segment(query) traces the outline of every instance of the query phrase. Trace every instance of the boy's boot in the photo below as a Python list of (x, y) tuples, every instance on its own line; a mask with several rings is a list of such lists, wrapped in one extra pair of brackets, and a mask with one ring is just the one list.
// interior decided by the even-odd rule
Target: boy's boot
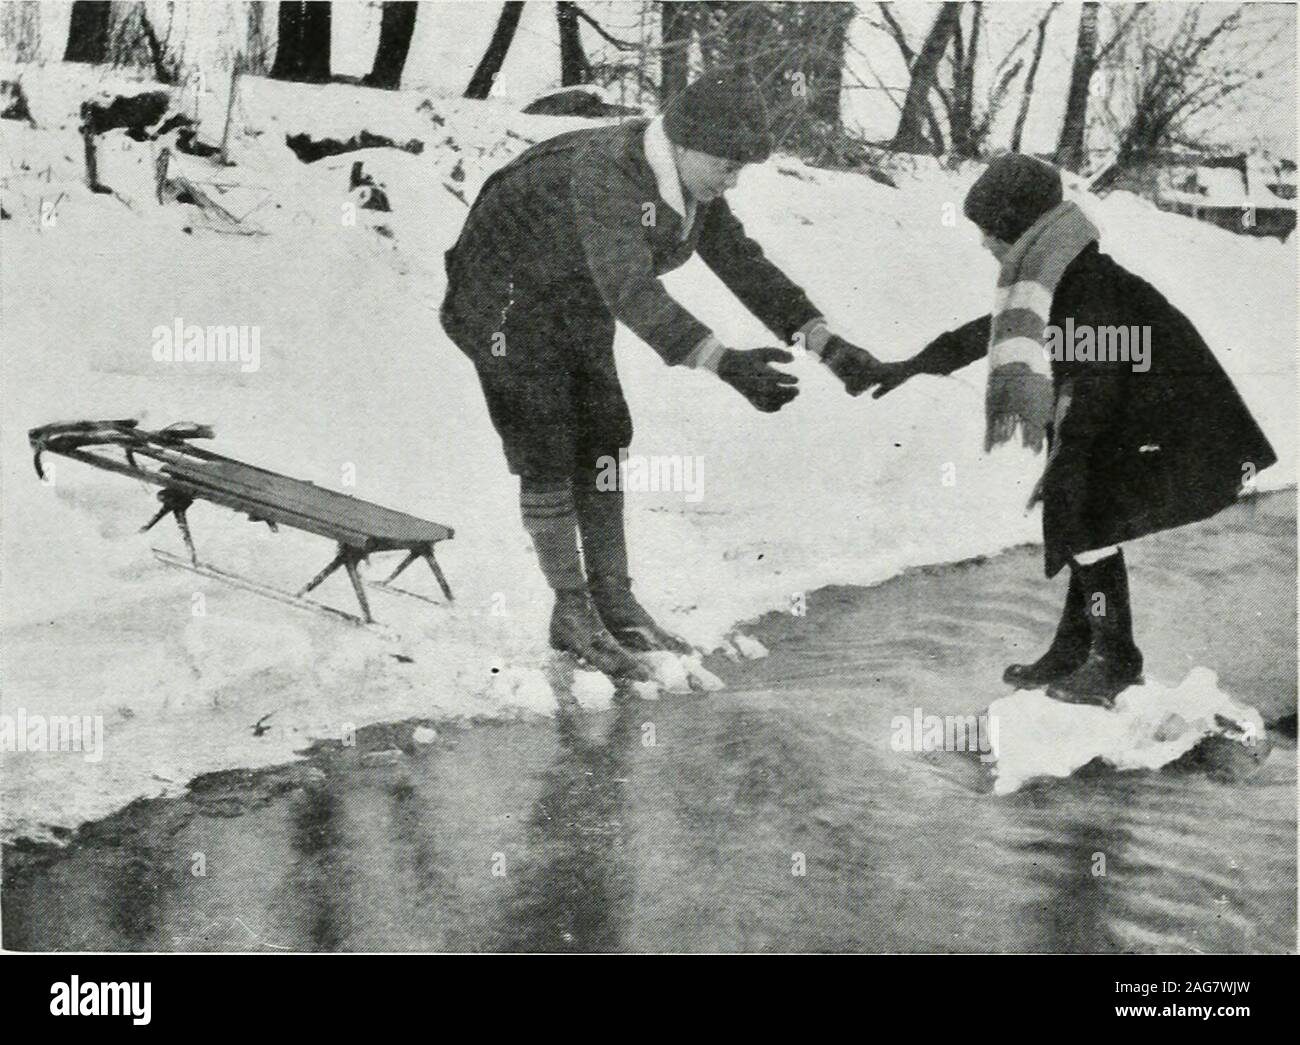
[(1017, 689), (1037, 689), (1063, 678), (1082, 666), (1088, 655), (1091, 638), (1083, 591), (1078, 571), (1072, 568), (1065, 604), (1053, 641), (1043, 656), (1030, 664), (1011, 664), (1004, 672), (1003, 680)]
[(692, 647), (682, 639), (660, 627), (632, 594), (624, 523), (624, 496), (622, 491), (597, 490), (593, 473), (581, 473), (578, 478), (574, 493), (589, 588), (601, 619), (614, 637), (627, 649), (641, 652), (667, 650), (679, 653), (692, 653)]
[(1093, 564), (1075, 566), (1082, 588), (1086, 616), (1091, 632), (1091, 647), (1086, 660), (1078, 669), (1048, 687), (1048, 696), (1070, 702), (1109, 705), (1122, 689), (1142, 681), (1143, 656), (1133, 639), (1131, 609), (1126, 567), (1122, 550)]
[(650, 671), (626, 650), (607, 630), (591, 601), (579, 559), (577, 523), (570, 484), (524, 481), (521, 485), (521, 505), (524, 523), (533, 541), (542, 570), (556, 596), (549, 629), (549, 640), (553, 648), (574, 654), (607, 675), (642, 680), (650, 679)]

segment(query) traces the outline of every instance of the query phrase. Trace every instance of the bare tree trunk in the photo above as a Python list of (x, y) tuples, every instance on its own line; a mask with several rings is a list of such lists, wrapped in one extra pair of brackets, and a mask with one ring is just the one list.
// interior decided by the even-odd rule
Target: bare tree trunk
[(138, 15), (140, 24), (140, 33), (145, 43), (150, 61), (156, 78), (160, 83), (173, 84), (177, 79), (175, 62), (167, 52), (164, 42), (159, 39), (142, 2), (139, 7)]
[(276, 56), (271, 76), (276, 79), (306, 82), (328, 82), (330, 78), (330, 43), (331, 27), (330, 4), (324, 0), (283, 0), (279, 5), (279, 29)]
[(659, 99), (661, 107), (665, 106), (673, 97), (688, 85), (688, 63), (693, 24), (693, 14), (689, 4), (672, 0), (660, 3), (660, 15), (661, 37)]
[(1095, 2), (1085, 2), (1082, 10), (1064, 120), (1055, 155), (1056, 164), (1076, 172), (1083, 168), (1088, 100), (1091, 79), (1096, 66), (1097, 25), (1099, 4)]
[(253, 75), (265, 75), (268, 67), (268, 50), (265, 26), (265, 3), (260, 0), (254, 0), (248, 4), (246, 41), (242, 63), (243, 70)]
[(474, 73), (464, 95), (466, 98), (482, 100), (488, 98), (516, 32), (523, 10), (523, 0), (507, 0), (485, 53)]
[(68, 40), (63, 61), (102, 63), (108, 58), (110, 28), (112, 20), (112, 6), (110, 0), (76, 0), (72, 6)]
[(400, 87), (402, 73), (408, 55), (417, 17), (417, 3), (406, 0), (396, 2), (384, 1), (382, 8), (380, 35), (372, 70), (363, 80), (363, 85), (395, 90)]
[(7, 3), (3, 4), (4, 27), (4, 42), (8, 53), (19, 63), (27, 63), (37, 59), (40, 48), (40, 0), (21, 0), (21, 2)]
[(841, 127), (841, 96), (843, 84), (843, 73), (849, 26), (857, 12), (854, 3), (814, 3), (805, 7), (810, 51), (808, 58), (810, 87), (809, 110), (813, 117), (830, 125), (837, 130)]
[(556, 11), (559, 33), (561, 77), (561, 86), (573, 86), (590, 82), (591, 78), (590, 64), (583, 50), (575, 4), (571, 2), (556, 2)]
[(935, 82), (939, 63), (957, 26), (960, 15), (960, 3), (950, 2), (944, 4), (929, 32), (914, 64), (908, 90), (892, 146), (896, 150), (910, 152), (929, 151), (921, 129), (925, 113), (926, 99)]
[(1047, 26), (1057, 6), (1054, 2), (1038, 24), (1034, 51), (1027, 74), (1021, 101), (1010, 144), (1011, 151), (1016, 152), (1020, 151), (1023, 132), (1029, 111), (1037, 74), (1044, 48)]
[[(890, 3), (882, 2), (877, 5), (888, 27), (895, 40), (910, 74), (915, 62), (915, 54), (908, 42), (904, 31), (892, 13)], [(925, 119), (930, 131), (931, 141), (937, 153), (942, 154), (946, 149), (943, 132), (928, 95), (925, 101)]]

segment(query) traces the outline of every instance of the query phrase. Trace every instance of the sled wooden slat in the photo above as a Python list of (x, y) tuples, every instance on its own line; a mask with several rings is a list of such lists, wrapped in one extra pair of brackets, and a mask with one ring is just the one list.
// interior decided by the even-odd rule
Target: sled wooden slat
[[(377, 550), (393, 550), (446, 539), (452, 534), (446, 527), (315, 485), (224, 458), (189, 460), (180, 455), (171, 455), (162, 469), (164, 473), (202, 492), (198, 495), (210, 500), (209, 493), (221, 493), (233, 500), (246, 500), (254, 513), (263, 510), (314, 522), (316, 527), (300, 526), (332, 537), (337, 530), (338, 539), (356, 544), (355, 535), (363, 535), (367, 545)], [(292, 526), (300, 524), (286, 518), (277, 520)]]

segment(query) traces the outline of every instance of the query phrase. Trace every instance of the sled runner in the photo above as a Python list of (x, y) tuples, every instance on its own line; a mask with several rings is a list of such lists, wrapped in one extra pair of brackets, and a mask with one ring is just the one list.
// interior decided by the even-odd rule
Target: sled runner
[[(148, 531), (169, 513), (175, 518), (188, 554), (188, 560), (159, 549), (152, 549), (159, 560), (274, 599), (365, 624), (374, 623), (358, 567), (373, 552), (404, 551), (406, 555), (387, 580), (373, 586), (421, 598), (418, 594), (391, 587), (392, 581), (417, 559), (426, 561), (447, 601), (454, 596), (433, 552), (436, 543), (454, 536), (451, 528), (225, 457), (193, 445), (192, 440), (213, 438), (211, 427), (183, 422), (155, 431), (142, 430), (135, 419), (54, 423), (28, 431), (37, 475), (43, 479), (42, 454), (49, 452), (160, 486), (157, 498), (161, 506), (140, 532)], [(297, 593), (286, 592), (199, 561), (185, 512), (195, 500), (205, 500), (266, 523), (275, 532), (281, 524), (336, 541), (337, 555)], [(360, 617), (305, 598), (341, 566), (347, 573), (361, 609)], [(108, 451), (115, 447), (122, 451), (122, 460)]]

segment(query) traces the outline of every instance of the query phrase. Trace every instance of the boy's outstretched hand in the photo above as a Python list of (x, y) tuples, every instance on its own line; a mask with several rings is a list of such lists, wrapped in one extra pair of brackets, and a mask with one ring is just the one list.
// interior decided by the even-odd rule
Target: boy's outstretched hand
[(793, 363), (793, 354), (779, 348), (760, 348), (752, 350), (726, 350), (717, 366), (718, 376), (738, 390), (757, 409), (763, 412), (775, 412), (798, 395), (797, 376), (773, 368), (772, 363)]
[(840, 378), (850, 396), (857, 396), (873, 388), (873, 398), (880, 398), (912, 376), (914, 372), (907, 362), (897, 363), (883, 362), (864, 350), (837, 336), (832, 336), (826, 344), (824, 356), (827, 366)]

